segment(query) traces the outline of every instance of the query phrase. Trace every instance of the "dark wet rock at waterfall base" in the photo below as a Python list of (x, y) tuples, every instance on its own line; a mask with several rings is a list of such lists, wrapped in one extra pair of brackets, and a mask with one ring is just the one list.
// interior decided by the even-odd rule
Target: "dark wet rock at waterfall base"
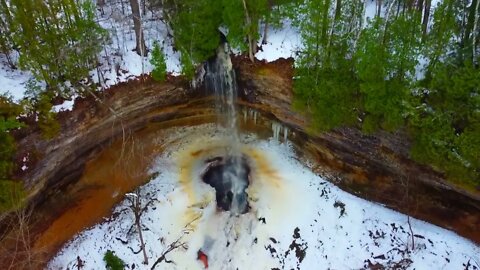
[(249, 180), (250, 169), (245, 158), (239, 157), (216, 157), (206, 161), (208, 167), (202, 177), (203, 181), (213, 187), (216, 191), (216, 197), (217, 207), (225, 211), (231, 211), (240, 214), (248, 212), (249, 208), (248, 201), (248, 197), (245, 191), (249, 184)]

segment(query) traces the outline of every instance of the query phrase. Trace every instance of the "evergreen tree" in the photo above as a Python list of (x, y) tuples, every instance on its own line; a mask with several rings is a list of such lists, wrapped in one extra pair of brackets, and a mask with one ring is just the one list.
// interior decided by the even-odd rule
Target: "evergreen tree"
[(12, 102), (11, 98), (4, 96), (0, 95), (0, 162), (0, 179), (4, 180), (8, 179), (14, 168), (13, 160), (13, 156), (16, 148), (15, 145), (14, 138), (11, 136), (10, 131), (24, 126), (15, 118), (21, 113), (21, 108), (17, 105)]
[(476, 185), (480, 185), (480, 166), (479, 162), (480, 148), (478, 141), (480, 137), (480, 98), (480, 88), (480, 71), (472, 65), (468, 65), (461, 67), (446, 63), (439, 63), (432, 74), (432, 80), (428, 86), (429, 92), (428, 96), (424, 97), (424, 106), (419, 107), (418, 111), (411, 120), (414, 144), (412, 150), (412, 157), (421, 162), (433, 165), (439, 169), (446, 172), (450, 179), (460, 182)]
[(16, 148), (15, 141), (10, 132), (23, 126), (16, 118), (22, 111), (20, 106), (12, 102), (11, 98), (6, 96), (0, 95), (0, 213), (7, 211), (19, 206), (19, 204), (24, 196), (24, 192), (22, 184), (16, 181), (11, 181), (11, 176), (15, 166), (13, 159)]
[(248, 50), (248, 54), (251, 61), (254, 61), (254, 55), (257, 50), (257, 44), (260, 37), (259, 28), (260, 21), (268, 16), (270, 9), (270, 4), (268, 0), (222, 0), (223, 8), (223, 22), (228, 30), (227, 38), (230, 44), (234, 47), (239, 48), (243, 51)]
[(364, 29), (358, 43), (356, 68), (360, 81), (360, 90), (364, 99), (365, 118), (363, 122), (363, 129), (369, 133), (380, 128), (392, 131), (398, 128), (404, 124), (404, 120), (411, 96), (410, 92), (414, 84), (417, 62), (420, 52), (421, 26), (416, 19), (417, 14), (414, 10), (390, 19), (390, 21), (377, 17)]
[(165, 57), (162, 50), (159, 45), (160, 44), (156, 41), (155, 40), (151, 56), (150, 63), (151, 63), (153, 67), (152, 74), (153, 79), (157, 81), (161, 82), (165, 81), (166, 77), (166, 66)]
[(182, 73), (191, 79), (194, 75), (195, 65), (204, 61), (214, 55), (216, 49), (220, 42), (219, 28), (222, 20), (221, 15), (221, 5), (212, 0), (186, 0), (181, 2), (172, 1), (167, 3), (167, 7), (166, 16), (174, 32), (175, 45), (181, 53)]
[(303, 49), (300, 53), (300, 57), (295, 72), (297, 78), (294, 83), (294, 88), (296, 96), (296, 106), (307, 110), (315, 120), (314, 124), (318, 129), (327, 130), (344, 124), (355, 125), (360, 108), (358, 92), (358, 84), (354, 70), (351, 63), (357, 36), (356, 33), (361, 26), (363, 9), (361, 1), (338, 1), (308, 0), (299, 8), (300, 19), (296, 22), (300, 29), (303, 41)]
[(7, 62), (12, 68), (16, 68), (14, 61), (10, 56), (12, 51), (15, 46), (11, 33), (15, 31), (15, 25), (13, 24), (13, 20), (6, 0), (0, 0), (0, 53), (3, 53), (5, 55)]
[(82, 1), (80, 7), (76, 1), (60, 0), (50, 0), (46, 1), (36, 0), (11, 0), (10, 12), (13, 16), (13, 22), (19, 30), (13, 33), (14, 42), (19, 46), (20, 57), (19, 62), (21, 68), (32, 72), (37, 80), (46, 82), (48, 90), (54, 92), (54, 95), (68, 95), (62, 84), (66, 81), (76, 84), (79, 80), (87, 76), (89, 70), (93, 68), (96, 63), (96, 55), (100, 49), (101, 40), (105, 38), (106, 32), (95, 23), (95, 6), (89, 1)]

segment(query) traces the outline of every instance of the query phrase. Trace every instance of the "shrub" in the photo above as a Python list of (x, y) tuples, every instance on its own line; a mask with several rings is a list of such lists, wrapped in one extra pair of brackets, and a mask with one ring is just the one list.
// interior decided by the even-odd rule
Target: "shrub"
[(104, 256), (103, 260), (105, 261), (106, 265), (106, 269), (113, 270), (123, 270), (125, 265), (125, 263), (119, 257), (115, 255), (113, 251), (109, 250), (108, 249)]
[(152, 76), (154, 80), (161, 82), (165, 81), (166, 75), (166, 63), (164, 54), (158, 43), (158, 42), (155, 41), (152, 53), (152, 57), (149, 62), (153, 65)]

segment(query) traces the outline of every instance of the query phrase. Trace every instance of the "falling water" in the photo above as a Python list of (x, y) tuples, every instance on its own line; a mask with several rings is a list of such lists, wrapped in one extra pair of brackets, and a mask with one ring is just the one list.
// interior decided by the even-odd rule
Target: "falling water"
[(248, 205), (245, 190), (249, 183), (240, 176), (244, 174), (241, 158), (240, 142), (237, 125), (237, 116), (236, 107), (237, 89), (235, 75), (229, 53), (229, 46), (225, 41), (217, 49), (217, 55), (207, 63), (206, 67), (205, 82), (206, 89), (214, 90), (216, 99), (216, 107), (219, 123), (223, 124), (227, 130), (229, 137), (229, 148), (227, 154), (231, 163), (227, 166), (223, 172), (223, 180), (226, 186), (231, 186), (232, 200), (230, 211), (234, 214), (240, 214), (246, 212)]

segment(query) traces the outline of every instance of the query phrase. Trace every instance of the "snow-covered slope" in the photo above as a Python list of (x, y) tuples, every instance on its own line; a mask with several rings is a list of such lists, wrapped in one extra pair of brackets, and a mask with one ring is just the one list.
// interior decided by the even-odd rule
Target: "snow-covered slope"
[(315, 174), (298, 160), (290, 144), (272, 139), (261, 140), (250, 134), (242, 136), (243, 146), (242, 151), (248, 158), (252, 169), (250, 185), (247, 190), (251, 209), (247, 214), (236, 216), (216, 210), (214, 189), (199, 179), (205, 167), (204, 160), (223, 153), (225, 147), (224, 134), (213, 126), (204, 125), (196, 127), (171, 130), (171, 134), (165, 142), (166, 150), (151, 167), (152, 174), (158, 174), (153, 180), (139, 188), (143, 203), (151, 202), (141, 218), (149, 264), (144, 266), (142, 253), (135, 254), (140, 248), (137, 232), (128, 232), (134, 221), (126, 200), (116, 207), (111, 217), (80, 234), (67, 244), (49, 264), (49, 269), (75, 269), (78, 255), (85, 265), (85, 269), (104, 269), (103, 254), (110, 249), (128, 264), (128, 269), (150, 269), (156, 260), (168, 251), (172, 244), (178, 247), (165, 254), (165, 259), (157, 265), (156, 269), (204, 269), (204, 264), (197, 259), (199, 249), (208, 257), (209, 269), (359, 269), (383, 265), (388, 269), (480, 269), (480, 248), (473, 243), (449, 231), (412, 218), (409, 225), (407, 216), (344, 192)]

